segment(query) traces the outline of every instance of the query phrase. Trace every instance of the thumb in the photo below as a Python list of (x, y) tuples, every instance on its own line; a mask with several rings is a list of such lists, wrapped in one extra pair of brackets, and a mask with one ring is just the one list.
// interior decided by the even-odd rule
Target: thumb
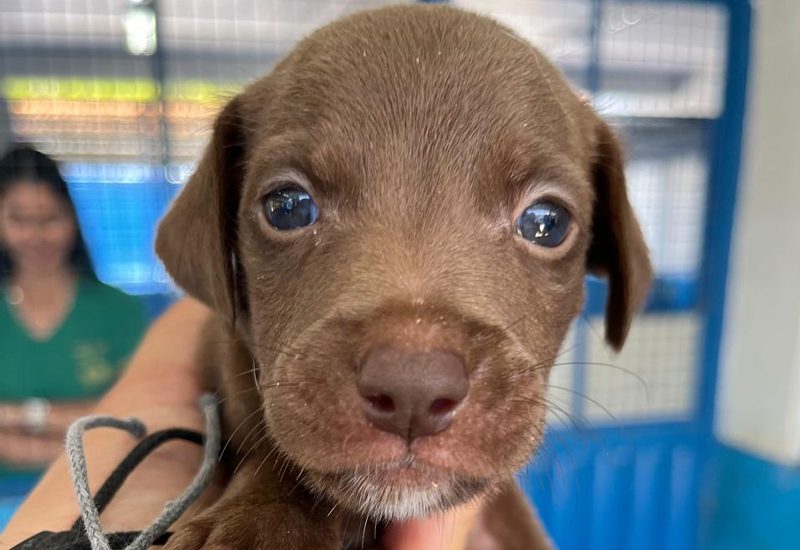
[(464, 550), (467, 545), (469, 534), (481, 508), (482, 502), (476, 502), (458, 508), (454, 510), (426, 518), (414, 519), (403, 522), (390, 523), (383, 536), (384, 550)]

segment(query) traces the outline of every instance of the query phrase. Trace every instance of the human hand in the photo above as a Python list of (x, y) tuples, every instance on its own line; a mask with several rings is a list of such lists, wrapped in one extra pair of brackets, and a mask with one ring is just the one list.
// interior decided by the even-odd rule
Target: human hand
[(81, 401), (82, 402), (51, 403), (47, 405), (45, 415), (40, 426), (31, 427), (26, 404), (12, 403), (0, 403), (0, 462), (26, 468), (45, 468), (62, 453), (66, 430), (73, 421), (90, 413), (97, 404), (93, 402)]
[(40, 436), (28, 434), (17, 431), (0, 430), (0, 462), (25, 467), (45, 467), (61, 454), (63, 447), (63, 437)]
[(416, 519), (401, 523), (390, 525), (385, 534), (383, 542), (386, 550), (463, 550), (467, 548), (469, 535), (483, 506), (483, 500), (476, 500), (453, 510), (430, 518)]

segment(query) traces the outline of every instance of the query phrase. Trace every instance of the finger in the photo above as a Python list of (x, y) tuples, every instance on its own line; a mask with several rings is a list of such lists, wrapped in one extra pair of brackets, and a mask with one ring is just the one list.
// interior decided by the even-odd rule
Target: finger
[(385, 533), (384, 540), (384, 550), (464, 550), (467, 546), (469, 535), (483, 506), (483, 500), (477, 500), (448, 512), (428, 518), (418, 519), (390, 524)]
[(455, 512), (424, 519), (418, 519), (390, 524), (386, 531), (384, 538), (385, 550), (454, 550), (459, 547), (452, 545), (455, 525)]

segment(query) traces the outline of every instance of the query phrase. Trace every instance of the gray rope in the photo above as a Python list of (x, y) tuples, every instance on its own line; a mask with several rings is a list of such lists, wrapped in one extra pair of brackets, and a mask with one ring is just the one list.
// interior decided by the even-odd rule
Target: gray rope
[[(87, 536), (93, 550), (113, 550), (99, 523), (98, 512), (88, 486), (88, 476), (82, 438), (86, 431), (98, 427), (113, 427), (125, 430), (139, 438), (145, 436), (146, 428), (142, 422), (134, 418), (122, 420), (106, 416), (88, 416), (80, 419), (73, 423), (68, 430), (66, 443), (72, 478)], [(199, 403), (204, 415), (206, 431), (203, 464), (191, 483), (179, 498), (166, 504), (159, 516), (128, 545), (125, 550), (145, 550), (173, 524), (199, 496), (211, 481), (219, 452), (221, 432), (216, 400), (212, 394), (203, 394)]]
[(67, 453), (70, 464), (70, 471), (86, 533), (93, 550), (112, 550), (109, 541), (103, 532), (99, 522), (98, 512), (88, 486), (88, 474), (85, 455), (83, 447), (83, 435), (88, 430), (100, 427), (111, 427), (124, 430), (139, 438), (143, 437), (146, 433), (146, 428), (142, 422), (134, 418), (122, 420), (113, 417), (96, 415), (81, 418), (77, 420), (69, 427), (66, 437), (66, 445)]
[(166, 504), (161, 513), (151, 525), (139, 534), (133, 542), (125, 550), (145, 550), (179, 518), (192, 503), (196, 501), (212, 479), (220, 448), (221, 431), (216, 399), (212, 394), (204, 394), (200, 400), (200, 406), (203, 412), (205, 420), (205, 429), (204, 458), (200, 469), (191, 483), (179, 498)]

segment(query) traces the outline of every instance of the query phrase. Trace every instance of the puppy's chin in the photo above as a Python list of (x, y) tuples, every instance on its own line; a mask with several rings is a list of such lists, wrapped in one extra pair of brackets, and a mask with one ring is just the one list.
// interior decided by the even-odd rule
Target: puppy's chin
[(464, 477), (410, 458), (391, 463), (367, 466), (340, 473), (307, 472), (311, 490), (335, 502), (344, 509), (380, 521), (401, 521), (416, 517), (428, 516), (467, 502), (485, 493), (491, 486), (490, 480)]

